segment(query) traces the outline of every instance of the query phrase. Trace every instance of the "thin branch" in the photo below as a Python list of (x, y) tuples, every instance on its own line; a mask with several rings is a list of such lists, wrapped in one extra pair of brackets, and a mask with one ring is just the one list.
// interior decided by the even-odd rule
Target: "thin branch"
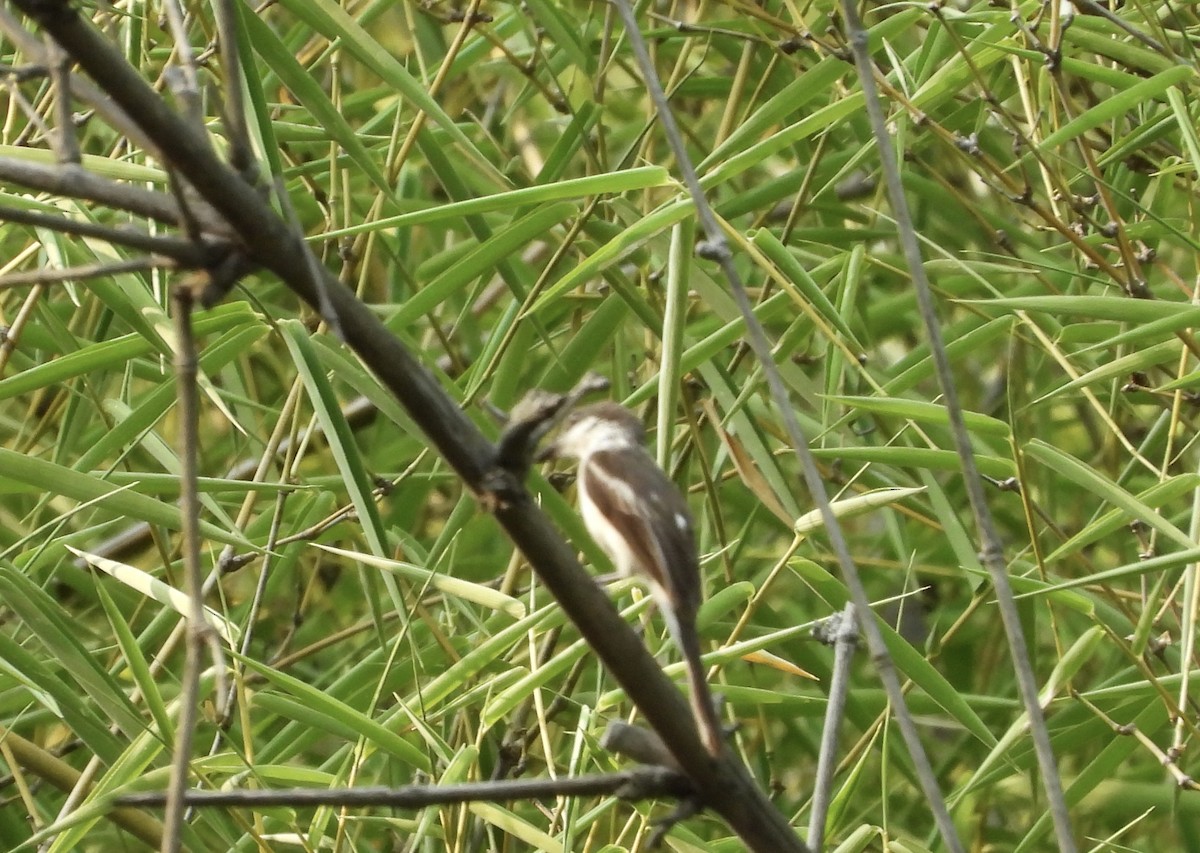
[(1073, 698), (1079, 701), (1110, 727), (1115, 735), (1132, 737), (1166, 769), (1174, 782), (1181, 790), (1194, 791), (1200, 790), (1200, 784), (1190, 775), (1184, 772), (1178, 764), (1177, 757), (1161, 749), (1156, 742), (1144, 733), (1133, 723), (1121, 724), (1105, 713), (1081, 693), (1071, 690)]
[(46, 55), (53, 87), (56, 131), (53, 138), (59, 162), (77, 164), (81, 162), (81, 153), (75, 130), (73, 113), (71, 107), (71, 87), (70, 64), (67, 56), (52, 39), (46, 38)]
[(1019, 685), (1029, 719), (1031, 733), (1061, 853), (1074, 853), (1076, 847), (1056, 762), (1046, 725), (1021, 623), (1007, 575), (1003, 551), (974, 458), (931, 291), (905, 195), (894, 150), (875, 83), (874, 69), (868, 50), (868, 35), (857, 12), (856, 0), (840, 0), (849, 38), (898, 231), (898, 236), (913, 283), (920, 314), (929, 339), (930, 351), (944, 400), (967, 493), (982, 543), (981, 558), (991, 577)]
[(962, 847), (911, 715), (905, 702), (901, 685), (840, 526), (832, 509), (817, 465), (789, 398), (788, 392), (772, 356), (773, 349), (756, 315), (735, 266), (722, 229), (704, 194), (642, 37), (628, 0), (613, 0), (619, 12), (649, 92), (707, 238), (696, 250), (702, 256), (717, 261), (729, 283), (735, 301), (744, 320), (750, 345), (761, 365), (773, 400), (783, 422), (793, 449), (800, 463), (808, 489), (818, 509), (866, 638), (872, 659), (887, 692), (918, 777), (943, 839), (952, 851), (961, 851)]
[(72, 164), (49, 165), (0, 156), (0, 180), (63, 197), (87, 200), (172, 225), (180, 225), (180, 212), (174, 200), (166, 194), (120, 183), (99, 177), (80, 166)]
[(828, 700), (824, 721), (813, 792), (808, 840), (809, 846), (815, 851), (823, 850), (825, 841), (825, 826), (832, 797), (832, 785), (837, 765), (838, 737), (844, 713), (850, 685), (850, 670), (857, 644), (858, 631), (853, 604), (849, 602), (840, 614), (832, 617), (821, 627), (826, 641), (835, 647), (835, 659), (829, 683)]
[(202, 268), (214, 262), (228, 248), (217, 244), (197, 244), (193, 241), (164, 235), (154, 235), (145, 231), (126, 227), (116, 228), (86, 221), (72, 219), (59, 214), (22, 209), (0, 204), (0, 221), (10, 222), (48, 229), (61, 233), (96, 238), (112, 244), (124, 246), (171, 258), (182, 268)]
[[(623, 772), (548, 779), (509, 780), (445, 785), (417, 785), (401, 787), (362, 787), (338, 789), (301, 788), (274, 790), (252, 790), (188, 791), (185, 804), (195, 807), (263, 808), (285, 806), (299, 808), (324, 806), (331, 807), (361, 807), (376, 806), (411, 809), (476, 802), (493, 802), (564, 797), (615, 796), (629, 800), (670, 797), (679, 798), (694, 793), (690, 781), (683, 774), (665, 767), (645, 766)], [(163, 791), (121, 795), (114, 800), (120, 806), (158, 807), (165, 805), (167, 798)]]
[(246, 177), (255, 164), (249, 130), (247, 128), (242, 69), (238, 46), (238, 9), (246, 7), (231, 0), (215, 0), (213, 10), (218, 32), (217, 44), (224, 78), (222, 90), (224, 101), (222, 111), (224, 116), (226, 133), (230, 148), (229, 153), (230, 161), (236, 171)]
[(16, 147), (22, 147), (27, 145), (29, 139), (35, 137), (37, 132), (52, 145), (54, 141), (54, 130), (46, 123), (45, 118), (24, 95), (19, 88), (15, 79), (5, 79), (5, 84), (8, 89), (8, 95), (12, 102), (28, 120), (28, 124), (18, 133), (13, 141)]
[(183, 819), (192, 749), (198, 717), (199, 685), (204, 647), (215, 635), (205, 616), (203, 602), (203, 577), (200, 554), (198, 481), (199, 417), (197, 378), (197, 358), (192, 326), (194, 296), (191, 283), (179, 283), (172, 291), (176, 346), (175, 360), (180, 431), (180, 496), (185, 584), (189, 602), (184, 670), (182, 676), (171, 775), (166, 797), (165, 825), (161, 849), (164, 853), (176, 853), (181, 849)]
[(1127, 33), (1160, 54), (1168, 55), (1168, 51), (1154, 38), (1138, 29), (1122, 18), (1116, 15), (1105, 6), (1095, 0), (1072, 0), (1078, 7), (1092, 14), (1103, 18)]
[[(89, 80), (77, 78), (72, 80), (71, 89), (74, 97), (91, 107), (106, 123), (136, 146), (157, 158), (159, 154), (158, 148), (122, 108), (118, 106), (110, 96)], [(43, 45), (23, 27), (21, 23), (5, 9), (0, 6), (0, 32), (17, 47), (30, 63), (48, 68), (51, 64)]]
[[(176, 48), (180, 55), (180, 67), (170, 66), (163, 71), (163, 81), (178, 106), (182, 119), (192, 127), (196, 138), (211, 144), (205, 122), (204, 112), (191, 50), (186, 41), (186, 33), (182, 21), (182, 12), (178, 9), (177, 0), (169, 0), (166, 5), (168, 17), (175, 32)], [(203, 220), (211, 211), (187, 180), (176, 173), (166, 161), (169, 185), (181, 212), (184, 231), (188, 238), (199, 242), (204, 232)]]
[(166, 14), (167, 21), (172, 35), (174, 50), (178, 58), (176, 68), (182, 77), (182, 82), (171, 86), (178, 96), (182, 90), (185, 94), (183, 98), (186, 113), (194, 120), (199, 118), (198, 110), (200, 106), (199, 97), (199, 85), (195, 57), (189, 40), (184, 13), (178, 0), (163, 0), (162, 7)]
[[(54, 36), (64, 48), (168, 154), (172, 168), (187, 179), (241, 239), (249, 258), (271, 271), (309, 304), (317, 307), (323, 287), (348, 344), (404, 406), (435, 447), (475, 493), (482, 496), (501, 471), (494, 463), (494, 448), (433, 377), (367, 307), (333, 275), (313, 261), (303, 236), (288, 226), (251, 185), (240, 179), (211, 149), (148, 85), (112, 44), (64, 0), (10, 0)], [(512, 474), (503, 492), (507, 500), (496, 502), (493, 514), (652, 727), (658, 732), (694, 784), (703, 803), (722, 816), (750, 849), (757, 851), (806, 850), (785, 817), (774, 806), (731, 750), (713, 759), (701, 745), (696, 727), (680, 723), (692, 719), (685, 699), (575, 557), (575, 553)]]
[(5, 373), (8, 363), (16, 349), (26, 326), (29, 322), (44, 293), (44, 288), (40, 285), (35, 285), (26, 296), (9, 325), (0, 336), (0, 377)]
[(144, 271), (159, 268), (174, 268), (178, 265), (170, 258), (138, 257), (119, 261), (95, 263), (57, 269), (41, 269), (15, 273), (0, 276), (0, 291), (33, 285), (43, 285), (61, 283), (71, 281), (83, 281), (92, 278)]

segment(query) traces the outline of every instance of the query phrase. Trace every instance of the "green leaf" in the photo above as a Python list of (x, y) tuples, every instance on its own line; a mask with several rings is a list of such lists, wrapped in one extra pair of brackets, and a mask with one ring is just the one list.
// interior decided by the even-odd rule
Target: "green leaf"
[[(1043, 559), (1047, 566), (1077, 553), (1089, 545), (1102, 540), (1128, 525), (1133, 516), (1121, 509), (1113, 509), (1080, 530)], [(1178, 500), (1200, 488), (1200, 474), (1186, 474), (1169, 478), (1134, 496), (1139, 503), (1156, 510), (1161, 507), (1175, 505)]]
[(1046, 313), (1061, 317), (1080, 317), (1098, 320), (1113, 320), (1132, 323), (1145, 323), (1169, 319), (1180, 322), (1180, 327), (1200, 325), (1200, 307), (1171, 301), (1133, 299), (1123, 296), (1082, 296), (1038, 296), (981, 300), (965, 300), (964, 304), (1015, 311), (1019, 310)]
[[(929, 402), (891, 397), (869, 397), (830, 395), (828, 399), (857, 409), (926, 423), (933, 423), (944, 426), (949, 426), (949, 415), (945, 406)], [(1012, 434), (1009, 425), (1003, 421), (974, 412), (964, 411), (962, 415), (968, 432), (992, 438), (1007, 439)]]
[[(883, 620), (876, 618), (888, 650), (900, 674), (910, 679), (953, 719), (983, 744), (990, 747), (996, 744), (996, 739), (959, 691), (916, 649)], [(814, 563), (804, 560), (797, 560), (790, 563), (794, 570), (824, 598), (838, 606), (844, 605), (848, 597), (843, 584)]]
[(381, 557), (386, 553), (384, 530), (373, 493), (373, 486), (361, 458), (353, 432), (347, 423), (332, 388), (327, 380), (308, 332), (300, 321), (286, 321), (279, 325), (322, 428), (330, 450), (336, 460), (369, 546), (374, 554)]
[(449, 136), (457, 149), (458, 154), (466, 159), (470, 168), (477, 169), (490, 180), (501, 185), (506, 183), (496, 168), (475, 146), (429, 94), (425, 85), (413, 77), (404, 66), (364, 29), (357, 22), (345, 9), (330, 0), (280, 0), (280, 5), (332, 41), (338, 41), (352, 55), (381, 79), (388, 87), (397, 92), (410, 104), (424, 113)]
[(236, 655), (239, 661), (264, 677), (280, 690), (286, 691), (287, 696), (273, 696), (266, 692), (259, 693), (254, 701), (275, 713), (281, 713), (320, 729), (338, 732), (348, 739), (360, 737), (373, 746), (398, 758), (406, 764), (428, 773), (431, 769), (427, 755), (400, 736), (364, 714), (305, 682), (252, 659)]
[(1117, 507), (1133, 518), (1145, 523), (1181, 548), (1191, 548), (1192, 539), (1151, 508), (1095, 469), (1087, 466), (1062, 450), (1035, 438), (1021, 449), (1026, 456), (1055, 471), (1058, 475), (1082, 488), (1086, 493)]
[(1193, 78), (1196, 72), (1188, 65), (1178, 65), (1167, 69), (1122, 91), (1115, 92), (1046, 137), (1039, 146), (1039, 150), (1044, 154), (1132, 110), (1142, 109), (1146, 103), (1163, 94), (1170, 88)]
[(312, 115), (313, 120), (320, 124), (325, 133), (346, 151), (355, 164), (386, 197), (391, 197), (393, 191), (375, 156), (371, 154), (313, 76), (297, 62), (292, 52), (286, 48), (262, 18), (254, 14), (241, 15), (241, 21), (247, 32), (249, 44)]
[[(40, 389), (64, 384), (81, 375), (123, 365), (133, 359), (163, 351), (156, 340), (134, 333), (111, 340), (89, 344), (80, 349), (16, 374), (0, 381), (0, 400), (5, 400)], [(239, 303), (229, 306), (222, 306), (210, 312), (198, 312), (194, 316), (193, 331), (197, 336), (226, 331), (259, 321), (246, 305)], [(261, 335), (265, 329), (261, 328), (253, 334)]]
[[(187, 594), (135, 567), (66, 545), (67, 550), (86, 561), (89, 565), (106, 573), (127, 587), (149, 599), (165, 605), (181, 617), (188, 618), (191, 612), (191, 603)], [(229, 647), (236, 648), (241, 634), (240, 629), (211, 607), (205, 606), (204, 611), (210, 625)]]
[(1172, 341), (1137, 350), (1125, 356), (1114, 359), (1039, 397), (1027, 405), (1035, 406), (1076, 390), (1116, 378), (1127, 377), (1131, 374), (1168, 361), (1177, 361), (1182, 344), (1178, 341)]
[(559, 202), (542, 207), (499, 230), (488, 240), (474, 249), (439, 275), (406, 301), (388, 320), (389, 328), (403, 328), (438, 307), (452, 296), (459, 293), (477, 278), (492, 271), (501, 260), (508, 257), (533, 240), (543, 238), (548, 231), (577, 213), (576, 207), (568, 202)]
[(107, 720), (85, 704), (78, 688), (59, 675), (56, 667), (52, 669), (6, 634), (0, 632), (0, 673), (5, 673), (24, 689), (43, 708), (61, 721), (87, 748), (106, 764), (113, 764), (121, 754), (122, 746), (118, 738), (109, 732)]
[(413, 582), (488, 608), (504, 612), (516, 618), (522, 618), (526, 612), (525, 605), (518, 600), (488, 587), (441, 574), (403, 561), (387, 559), (316, 543), (315, 547), (360, 563), (382, 569)]
[[(162, 526), (177, 531), (183, 527), (179, 508), (109, 483), (99, 478), (44, 460), (0, 448), (0, 491), (13, 488), (13, 484), (36, 489), (40, 492), (62, 496), (81, 503), (71, 512), (77, 512), (93, 505), (109, 513)], [(253, 544), (238, 534), (229, 532), (207, 521), (200, 520), (199, 527), (203, 537), (240, 548), (256, 548)]]
[(43, 590), (32, 583), (23, 575), (0, 563), (0, 596), (43, 645), (46, 651), (71, 674), (77, 684), (114, 724), (120, 727), (127, 737), (135, 737), (145, 729), (145, 724), (137, 710), (106, 671), (99, 666), (93, 656), (80, 641), (70, 619)]
[(402, 228), (446, 222), (455, 222), (468, 216), (498, 211), (511, 211), (524, 206), (667, 186), (672, 182), (666, 169), (656, 166), (647, 166), (516, 189), (457, 202), (452, 202), (393, 216), (376, 219), (368, 223), (322, 232), (321, 240), (390, 228)]
[[(869, 492), (849, 498), (831, 501), (831, 506), (834, 516), (839, 519), (855, 517), (923, 493), (924, 488), (888, 488)], [(806, 533), (824, 527), (824, 520), (819, 510), (813, 510), (799, 517), (793, 526), (797, 533)]]

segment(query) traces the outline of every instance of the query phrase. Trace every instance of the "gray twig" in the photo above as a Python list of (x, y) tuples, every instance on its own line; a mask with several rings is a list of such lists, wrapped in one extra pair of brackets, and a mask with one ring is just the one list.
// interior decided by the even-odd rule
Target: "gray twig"
[(61, 214), (22, 209), (0, 204), (0, 221), (10, 222), (48, 229), (61, 233), (96, 238), (112, 244), (125, 246), (171, 258), (182, 268), (201, 268), (213, 263), (228, 248), (219, 244), (198, 244), (190, 240), (164, 235), (152, 235), (143, 230), (127, 227), (114, 228), (96, 223), (69, 218)]
[[(193, 790), (186, 793), (186, 805), (197, 807), (263, 808), (285, 806), (300, 808), (324, 806), (331, 807), (359, 807), (376, 806), (410, 809), (475, 802), (504, 802), (522, 799), (613, 795), (626, 799), (635, 799), (686, 796), (694, 791), (687, 777), (675, 771), (660, 767), (638, 767), (623, 772), (547, 779), (493, 781), (450, 785), (415, 785), (400, 787), (361, 787), (342, 789), (220, 790), (209, 791)], [(125, 794), (114, 799), (118, 806), (162, 807), (168, 800), (162, 791)]]
[(174, 200), (164, 193), (123, 184), (100, 177), (75, 164), (47, 165), (0, 156), (0, 180), (63, 197), (81, 199), (95, 202), (140, 216), (174, 225), (180, 224), (180, 212)]
[(7, 274), (0, 277), (0, 291), (33, 285), (44, 285), (75, 281), (81, 281), (93, 278), (132, 272), (138, 272), (158, 268), (174, 268), (178, 265), (170, 258), (137, 257), (118, 261), (93, 263), (57, 269), (41, 269)]
[(718, 262), (745, 322), (750, 346), (761, 364), (771, 395), (801, 466), (806, 484), (818, 509), (864, 631), (873, 661), (891, 701), (898, 724), (943, 838), (953, 852), (962, 849), (913, 720), (905, 702), (901, 685), (870, 606), (867, 594), (829, 500), (815, 460), (789, 399), (788, 392), (772, 356), (772, 348), (762, 327), (753, 312), (751, 303), (735, 267), (723, 232), (700, 184), (639, 30), (628, 0), (613, 0), (621, 16), (650, 94), (707, 238), (696, 250), (701, 256)]
[[(874, 70), (868, 50), (868, 35), (857, 12), (855, 0), (841, 0), (847, 33), (863, 90), (866, 106), (898, 232), (898, 236), (913, 283), (920, 314), (929, 339), (930, 351), (948, 415), (967, 494), (982, 542), (982, 559), (992, 581), (1029, 723), (1060, 851), (1073, 853), (1076, 849), (1056, 761), (1038, 696), (1038, 686), (1029, 659), (1028, 650), (1008, 576), (999, 535), (990, 512), (975, 461), (927, 277), (875, 81)], [(954, 831), (939, 795), (940, 810), (934, 811), (944, 832)]]
[(230, 0), (214, 0), (213, 9), (217, 25), (218, 39), (217, 43), (224, 77), (223, 96), (223, 112), (230, 149), (229, 155), (232, 166), (249, 181), (253, 183), (253, 176), (249, 174), (254, 165), (253, 150), (246, 122), (245, 102), (243, 94), (243, 78), (238, 45), (238, 5)]
[(825, 840), (825, 825), (832, 798), (832, 786), (837, 765), (838, 736), (843, 718), (850, 685), (850, 669), (858, 642), (858, 627), (853, 603), (848, 603), (840, 614), (830, 617), (821, 627), (824, 641), (834, 646), (835, 657), (828, 690), (828, 699), (818, 757), (818, 763), (813, 791), (808, 842), (813, 851), (823, 850)]
[[(108, 124), (136, 146), (158, 158), (160, 154), (158, 147), (111, 97), (90, 80), (75, 76), (71, 83), (72, 94), (79, 100), (92, 108)], [(0, 32), (17, 47), (29, 63), (49, 67), (51, 62), (42, 43), (27, 31), (17, 19), (4, 8), (0, 6)]]
[(75, 130), (73, 113), (71, 105), (71, 82), (69, 58), (52, 39), (46, 38), (46, 56), (54, 89), (55, 122), (57, 133), (53, 134), (52, 139), (60, 162), (77, 164), (81, 162), (81, 154)]
[(165, 803), (166, 809), (161, 850), (165, 853), (176, 853), (181, 849), (182, 827), (189, 770), (198, 712), (199, 686), (203, 644), (203, 631), (207, 626), (203, 603), (200, 545), (197, 459), (198, 453), (198, 420), (197, 363), (191, 321), (194, 299), (189, 285), (178, 285), (173, 292), (173, 311), (177, 341), (175, 359), (180, 430), (180, 460), (182, 547), (186, 589), (189, 601), (187, 640), (179, 700), (180, 713), (176, 729), (171, 773)]

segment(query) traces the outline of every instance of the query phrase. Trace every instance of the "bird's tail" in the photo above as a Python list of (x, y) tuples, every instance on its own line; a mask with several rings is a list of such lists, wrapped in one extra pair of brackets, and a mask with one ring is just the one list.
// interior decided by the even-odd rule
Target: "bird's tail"
[(703, 743), (710, 754), (716, 757), (723, 750), (725, 739), (725, 733), (717, 714), (701, 657), (700, 641), (692, 619), (682, 620), (669, 608), (662, 608), (669, 630), (680, 649), (688, 674), (690, 701)]

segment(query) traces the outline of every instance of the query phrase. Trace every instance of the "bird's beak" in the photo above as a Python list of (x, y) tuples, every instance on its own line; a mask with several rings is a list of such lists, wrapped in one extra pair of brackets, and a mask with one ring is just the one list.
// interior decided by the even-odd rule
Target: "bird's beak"
[(534, 461), (540, 463), (553, 460), (558, 458), (558, 449), (557, 442), (553, 441), (546, 445), (535, 454)]

